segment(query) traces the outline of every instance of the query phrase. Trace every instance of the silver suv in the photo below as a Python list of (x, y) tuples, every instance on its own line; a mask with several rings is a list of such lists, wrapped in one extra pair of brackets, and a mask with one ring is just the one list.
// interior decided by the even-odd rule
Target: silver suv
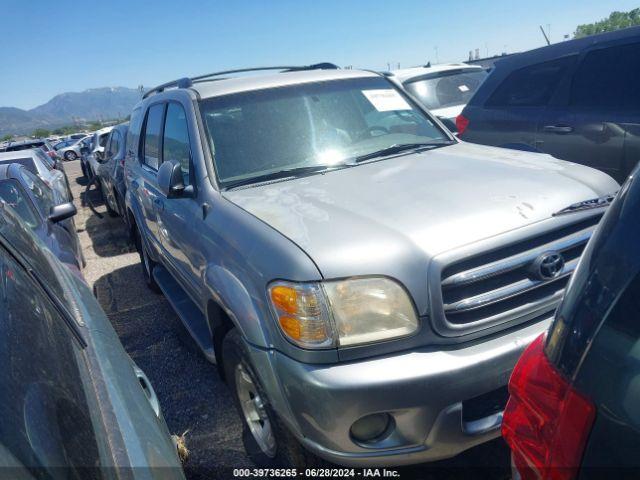
[(132, 112), (125, 169), (127, 218), (142, 260), (148, 285), (164, 293), (207, 358), (216, 365), (232, 389), (244, 426), (244, 441), (248, 454), (260, 465), (308, 465), (320, 459), (351, 466), (408, 464), (449, 457), (498, 436), (508, 377), (521, 351), (546, 328), (583, 249), (618, 184), (604, 173), (544, 155), (461, 143), (435, 118), (382, 75), (321, 64), (309, 67), (282, 67), (263, 75), (228, 72), (183, 79), (152, 89)]

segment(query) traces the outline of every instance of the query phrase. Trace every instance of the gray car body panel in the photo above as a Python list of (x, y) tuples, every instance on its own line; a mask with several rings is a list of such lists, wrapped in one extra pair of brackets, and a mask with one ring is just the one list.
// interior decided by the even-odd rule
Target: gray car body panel
[[(246, 341), (256, 372), (272, 406), (292, 432), (310, 449), (329, 460), (356, 465), (400, 464), (447, 457), (497, 435), (498, 424), (479, 434), (460, 433), (460, 402), (506, 384), (507, 377), (521, 349), (546, 327), (549, 315), (505, 332), (499, 326), (452, 339), (439, 335), (431, 321), (429, 307), (438, 284), (442, 259), (462, 258), (478, 249), (492, 249), (586, 218), (594, 212), (556, 217), (552, 214), (576, 202), (615, 192), (619, 184), (603, 173), (546, 156), (457, 142), (439, 121), (426, 112), (455, 144), (420, 153), (403, 154), (321, 174), (222, 191), (217, 186), (210, 148), (197, 107), (198, 99), (250, 90), (377, 75), (370, 72), (323, 70), (220, 80), (152, 94), (137, 105), (132, 116), (125, 169), (127, 214), (137, 226), (152, 258), (164, 266), (205, 315), (219, 307), (227, 313)], [(384, 275), (398, 280), (410, 294), (420, 316), (420, 330), (412, 337), (342, 349), (304, 350), (288, 342), (278, 328), (267, 297), (267, 287), (273, 280), (314, 281), (369, 275)], [(189, 197), (165, 198), (159, 191), (155, 174), (138, 159), (140, 131), (148, 107), (161, 102), (179, 102), (187, 112), (195, 193)], [(371, 450), (369, 454), (348, 438), (351, 423), (370, 411), (371, 398), (378, 411), (385, 411), (385, 401), (409, 422), (425, 420), (424, 429), (410, 428), (396, 444)], [(306, 409), (317, 408), (317, 417)]]

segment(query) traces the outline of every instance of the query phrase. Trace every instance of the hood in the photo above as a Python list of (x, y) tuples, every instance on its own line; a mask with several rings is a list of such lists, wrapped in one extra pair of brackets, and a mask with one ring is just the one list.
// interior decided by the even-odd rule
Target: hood
[(552, 214), (574, 203), (614, 192), (620, 187), (612, 178), (594, 169), (556, 159), (548, 155), (497, 148), (462, 142), (422, 153), (397, 157), (321, 174), (265, 185), (224, 192), (225, 197), (271, 226), (300, 246), (316, 264), (325, 278), (389, 272), (385, 265), (391, 262), (421, 263), (442, 252), (550, 218)]

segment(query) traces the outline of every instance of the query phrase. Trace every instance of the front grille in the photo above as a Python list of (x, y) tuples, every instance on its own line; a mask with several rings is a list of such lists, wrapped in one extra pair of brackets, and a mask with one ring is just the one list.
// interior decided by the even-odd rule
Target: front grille
[[(465, 326), (476, 324), (491, 325), (536, 317), (556, 309), (571, 274), (575, 269), (582, 252), (601, 216), (599, 215), (555, 230), (447, 265), (442, 271), (441, 278), (442, 307), (446, 324), (460, 334), (464, 333)], [(564, 265), (554, 278), (543, 278), (532, 271), (532, 264), (546, 252), (559, 252), (564, 259)]]

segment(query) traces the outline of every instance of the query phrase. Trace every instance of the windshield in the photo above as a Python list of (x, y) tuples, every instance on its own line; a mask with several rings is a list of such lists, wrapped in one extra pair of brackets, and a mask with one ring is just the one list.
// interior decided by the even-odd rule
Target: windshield
[(403, 86), (419, 100), (429, 109), (435, 109), (466, 104), (487, 76), (486, 70), (472, 69), (474, 70), (458, 70), (440, 73), (435, 76), (431, 75), (427, 78), (406, 81)]
[(450, 142), (450, 138), (423, 113), (414, 107), (384, 78), (374, 77), (323, 82), (253, 91), (213, 98), (202, 101), (200, 106), (211, 144), (217, 174), (221, 184), (229, 184), (286, 170), (301, 169), (322, 171), (322, 167), (333, 168), (351, 162), (356, 158), (399, 145), (409, 144)]

